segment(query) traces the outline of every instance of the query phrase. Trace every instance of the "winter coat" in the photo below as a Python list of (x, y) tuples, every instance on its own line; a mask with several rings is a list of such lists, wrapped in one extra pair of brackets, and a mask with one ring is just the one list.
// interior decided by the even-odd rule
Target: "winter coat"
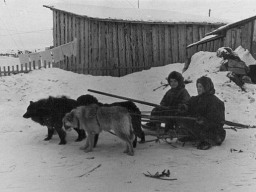
[(210, 78), (206, 77), (202, 77), (197, 80), (197, 84), (200, 83), (204, 88), (205, 92), (200, 95), (191, 97), (191, 99), (186, 103), (187, 111), (188, 115), (196, 118), (202, 121), (202, 123), (199, 123), (196, 121), (191, 122), (186, 125), (192, 135), (197, 139), (201, 141), (206, 141), (213, 145), (220, 145), (225, 138), (226, 132), (223, 128), (224, 123), (225, 119), (225, 109), (224, 102), (219, 99), (219, 98), (215, 96), (215, 91), (214, 86)]
[(200, 140), (204, 140), (212, 144), (213, 145), (220, 145), (223, 141), (225, 138), (226, 133), (223, 127), (225, 119), (225, 109), (224, 102), (222, 102), (219, 98), (212, 94), (204, 94), (196, 96), (195, 96), (190, 99), (187, 106), (188, 106), (188, 114), (193, 117), (199, 118), (199, 119), (203, 120), (203, 124), (200, 125), (195, 122), (193, 127), (195, 131), (197, 131), (198, 136)]
[(178, 107), (179, 104), (183, 104), (187, 102), (190, 98), (190, 96), (187, 90), (183, 87), (181, 88), (175, 88), (168, 90), (162, 99), (160, 103), (161, 106), (172, 107)]

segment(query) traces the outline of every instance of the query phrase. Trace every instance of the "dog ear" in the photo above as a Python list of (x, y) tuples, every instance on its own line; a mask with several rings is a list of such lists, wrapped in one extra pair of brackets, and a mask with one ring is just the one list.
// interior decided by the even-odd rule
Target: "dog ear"
[(30, 101), (30, 105), (34, 103), (33, 101)]

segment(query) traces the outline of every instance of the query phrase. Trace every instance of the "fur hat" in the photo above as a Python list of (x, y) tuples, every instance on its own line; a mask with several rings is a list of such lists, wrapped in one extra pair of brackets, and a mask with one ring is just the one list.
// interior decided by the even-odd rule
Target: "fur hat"
[(197, 80), (196, 84), (200, 83), (203, 87), (205, 92), (203, 93), (208, 94), (215, 94), (215, 91), (214, 86), (212, 81), (209, 77), (203, 76), (198, 79)]
[(179, 85), (177, 86), (180, 87), (184, 87), (185, 86), (184, 83), (184, 79), (181, 73), (177, 72), (178, 71), (174, 71), (170, 73), (167, 79), (168, 83), (170, 83), (170, 79), (174, 79), (177, 80)]

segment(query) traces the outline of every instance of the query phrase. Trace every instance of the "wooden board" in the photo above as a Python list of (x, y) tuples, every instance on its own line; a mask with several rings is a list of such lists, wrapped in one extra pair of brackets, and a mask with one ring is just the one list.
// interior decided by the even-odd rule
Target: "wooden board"
[(153, 51), (153, 65), (151, 66), (159, 66), (160, 61), (159, 56), (159, 29), (158, 25), (152, 25), (152, 35)]
[(174, 63), (178, 62), (179, 56), (179, 47), (178, 42), (179, 44), (178, 37), (178, 27), (175, 25), (171, 27), (171, 37), (172, 53), (173, 63)]
[(124, 24), (120, 23), (118, 25), (118, 44), (119, 50), (118, 48), (119, 53), (119, 57), (120, 65), (119, 64), (120, 70), (119, 70), (120, 72), (120, 76), (123, 76), (127, 74), (127, 69), (125, 69), (126, 64), (125, 57), (125, 41), (124, 28)]
[(172, 52), (171, 48), (172, 50), (171, 46), (172, 48), (171, 41), (171, 30), (169, 26), (167, 25), (165, 25), (164, 28), (165, 47), (164, 48), (165, 55), (165, 59), (164, 63), (167, 64), (173, 63), (172, 62)]
[(186, 26), (184, 25), (178, 25), (178, 46), (179, 44), (178, 48), (179, 46), (178, 52), (179, 50), (179, 58), (178, 62), (180, 62), (185, 61), (186, 55)]

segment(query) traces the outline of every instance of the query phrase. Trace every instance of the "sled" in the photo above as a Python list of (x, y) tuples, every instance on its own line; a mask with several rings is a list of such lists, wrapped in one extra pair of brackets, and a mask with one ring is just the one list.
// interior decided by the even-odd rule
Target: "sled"
[[(189, 135), (184, 134), (185, 127), (183, 125), (183, 129), (181, 129), (182, 124), (186, 121), (193, 121), (196, 119), (192, 117), (178, 116), (157, 116), (143, 115), (142, 113), (141, 118), (141, 125), (142, 129), (145, 134), (145, 136), (152, 136), (156, 137), (155, 141), (163, 140), (168, 143), (172, 143), (171, 141), (179, 140), (179, 139), (188, 137)], [(176, 122), (173, 127), (166, 127), (166, 126), (170, 120), (176, 120)], [(150, 126), (146, 123), (153, 122), (155, 126)], [(155, 140), (150, 140), (153, 141)]]
[[(188, 121), (196, 121), (196, 118), (192, 117), (182, 116), (153, 116), (142, 114), (141, 116), (140, 114), (142, 121), (142, 128), (146, 136), (147, 135), (154, 136), (158, 139), (168, 139), (166, 138), (172, 139), (176, 138), (179, 139), (183, 137), (186, 137), (188, 135), (183, 135), (179, 133), (180, 131), (178, 126), (173, 129), (166, 130), (166, 129), (163, 125), (162, 127), (161, 125), (166, 124), (169, 120), (174, 119), (179, 121), (177, 122)], [(129, 101), (146, 105), (154, 107), (162, 108), (164, 110), (177, 111), (177, 109), (174, 109), (167, 107), (148, 102), (120, 96), (102, 92), (94, 90), (88, 89), (89, 92), (91, 92), (103, 95), (121, 99)], [(236, 130), (237, 129), (252, 128), (256, 128), (256, 126), (254, 125), (246, 125), (229, 121), (225, 120), (224, 122), (223, 120), (223, 124), (229, 126), (223, 128)], [(161, 124), (159, 125), (161, 126), (154, 127), (147, 127), (144, 122), (157, 122)]]

